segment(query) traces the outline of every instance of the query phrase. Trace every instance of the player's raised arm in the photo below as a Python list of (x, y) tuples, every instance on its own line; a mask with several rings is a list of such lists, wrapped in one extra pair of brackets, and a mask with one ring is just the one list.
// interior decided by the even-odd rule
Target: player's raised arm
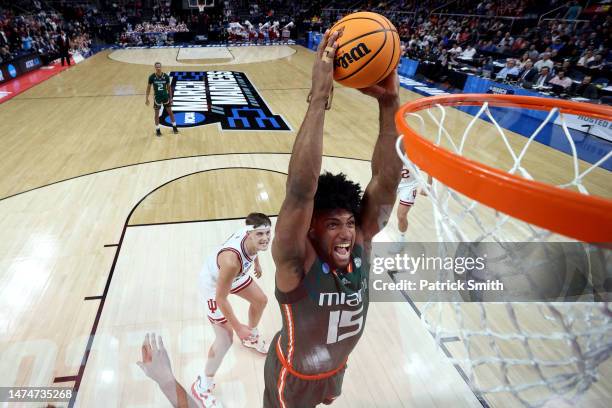
[(332, 89), (333, 77), (333, 59), (337, 46), (338, 32), (326, 34), (320, 45), (316, 55), (312, 73), (312, 81), (309, 107), (295, 141), (289, 165), (286, 187), (286, 195), (277, 220), (272, 248), (272, 255), (277, 266), (276, 283), (279, 290), (288, 292), (296, 288), (301, 280), (308, 233), (313, 210), (313, 202), (321, 169), (323, 145), (323, 128), (326, 105)]
[(399, 183), (402, 164), (395, 150), (395, 144), (398, 134), (394, 119), (395, 114), (399, 107), (399, 80), (396, 69), (391, 74), (377, 85), (360, 90), (364, 93), (377, 99), (379, 107), (379, 134), (375, 146), (371, 162), (372, 178), (365, 191), (362, 202), (361, 228), (364, 235), (364, 241), (367, 243), (371, 242), (372, 237), (382, 229), (388, 220), (393, 208), (396, 197), (396, 190)]
[(241, 340), (248, 339), (251, 335), (251, 330), (248, 326), (244, 325), (238, 320), (228, 299), (232, 286), (232, 282), (239, 272), (241, 267), (240, 262), (232, 251), (223, 251), (218, 255), (217, 260), (219, 267), (219, 272), (216, 291), (216, 299), (217, 305), (237, 335)]

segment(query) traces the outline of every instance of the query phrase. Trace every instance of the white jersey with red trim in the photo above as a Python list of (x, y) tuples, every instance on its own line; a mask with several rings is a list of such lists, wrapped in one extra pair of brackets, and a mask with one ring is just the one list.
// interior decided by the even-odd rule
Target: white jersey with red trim
[(413, 188), (416, 186), (417, 182), (416, 178), (412, 172), (404, 165), (402, 168), (401, 172), (401, 176), (400, 183), (399, 182), (398, 188), (404, 188), (409, 187)]
[(240, 271), (234, 279), (232, 283), (232, 289), (236, 289), (235, 285), (240, 284), (244, 279), (255, 260), (257, 255), (251, 257), (248, 253), (245, 247), (245, 243), (248, 233), (246, 230), (239, 230), (231, 236), (216, 250), (208, 256), (200, 273), (200, 286), (206, 293), (216, 293), (216, 286), (219, 274), (218, 256), (221, 252), (228, 251), (233, 252), (239, 259), (241, 266)]

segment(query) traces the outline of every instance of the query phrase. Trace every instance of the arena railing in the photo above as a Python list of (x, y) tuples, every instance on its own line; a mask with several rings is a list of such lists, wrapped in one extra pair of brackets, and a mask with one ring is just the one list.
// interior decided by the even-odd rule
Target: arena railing
[(324, 8), (320, 10), (323, 12), (333, 12), (340, 13), (353, 12), (359, 9), (351, 8)]
[(491, 19), (510, 20), (511, 22), (510, 29), (511, 31), (516, 21), (522, 21), (533, 20), (536, 18), (528, 17), (504, 16), (491, 16), (475, 14), (448, 13), (433, 13), (429, 15), (443, 16), (462, 17), (476, 18), (487, 19)]
[(564, 8), (567, 8), (567, 6), (568, 5), (564, 4), (563, 5), (548, 11), (544, 13), (539, 16), (538, 25), (540, 24), (544, 17), (557, 11)]
[(468, 17), (488, 19), (494, 19), (517, 20), (523, 20), (536, 19), (534, 18), (528, 17), (506, 16), (497, 16), (499, 15), (492, 16), (476, 14), (449, 13), (431, 13), (429, 14), (438, 15), (449, 16)]
[[(353, 8), (325, 8), (321, 10), (323, 11), (321, 12), (333, 12), (340, 13), (353, 12), (357, 10)], [(416, 13), (417, 12), (391, 10), (386, 13), (382, 13), (384, 14), (405, 15), (415, 15)]]
[(540, 19), (538, 22), (538, 26), (542, 23), (540, 22), (552, 21), (561, 22), (565, 22), (573, 24), (573, 28), (571, 29), (575, 30), (577, 24), (585, 22), (590, 22), (590, 20), (580, 20), (574, 19), (576, 20), (568, 19), (559, 19), (551, 18), (547, 18), (545, 19)]
[[(363, 8), (360, 6), (363, 6), (365, 2), (364, 0), (357, 0), (349, 5), (346, 9), (353, 10)], [(338, 8), (336, 7), (325, 7), (328, 8)], [(331, 4), (335, 3), (333, 1), (329, 3)], [(342, 8), (341, 6), (340, 8)]]
[(456, 2), (458, 0), (453, 0), (449, 2), (433, 9), (431, 11), (429, 14), (431, 15), (435, 13), (434, 12), (443, 8), (450, 5), (451, 4)]
[(49, 2), (50, 1), (41, 0), (41, 4), (45, 6), (49, 9), (56, 13), (61, 15), (60, 11)]

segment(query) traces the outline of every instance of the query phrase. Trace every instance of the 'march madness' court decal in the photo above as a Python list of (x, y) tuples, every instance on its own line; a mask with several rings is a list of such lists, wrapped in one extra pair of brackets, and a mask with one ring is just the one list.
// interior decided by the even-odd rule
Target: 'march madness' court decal
[[(173, 100), (172, 107), (178, 127), (193, 127), (216, 123), (224, 130), (283, 131), (291, 131), (290, 127), (281, 115), (274, 115), (256, 89), (244, 73), (233, 71), (183, 71), (169, 73), (172, 82)], [(172, 121), (164, 109), (161, 117), (160, 123), (170, 126)]]

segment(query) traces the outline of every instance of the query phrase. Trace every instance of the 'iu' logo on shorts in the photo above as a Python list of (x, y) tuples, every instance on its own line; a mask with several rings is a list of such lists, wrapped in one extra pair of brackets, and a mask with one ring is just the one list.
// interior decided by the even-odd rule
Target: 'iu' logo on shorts
[(208, 307), (211, 312), (214, 313), (217, 309), (217, 302), (213, 299), (209, 299), (207, 303), (208, 303)]

